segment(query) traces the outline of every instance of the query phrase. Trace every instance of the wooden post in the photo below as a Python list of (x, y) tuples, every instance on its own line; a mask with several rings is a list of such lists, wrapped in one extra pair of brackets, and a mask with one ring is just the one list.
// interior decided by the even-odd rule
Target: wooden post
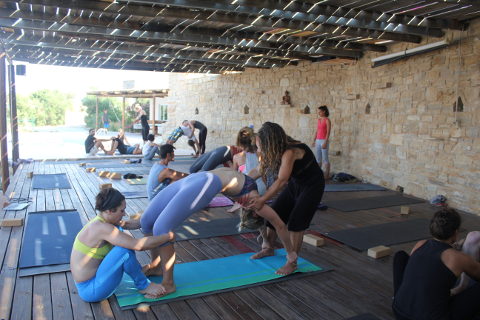
[(4, 193), (5, 193), (9, 185), (9, 176), (8, 159), (7, 136), (7, 126), (6, 119), (7, 115), (6, 98), (6, 56), (5, 52), (2, 52), (0, 58), (0, 149), (1, 157), (2, 179), (2, 189)]
[(9, 89), (10, 111), (11, 124), (12, 144), (12, 151), (13, 173), (15, 173), (18, 167), (19, 151), (18, 128), (17, 103), (16, 105), (16, 92), (15, 71), (15, 67), (12, 63), (9, 67), (9, 85), (10, 91)]
[(96, 116), (95, 127), (95, 131), (99, 130), (98, 129), (98, 94), (96, 97)]
[(157, 97), (153, 96), (153, 103), (152, 112), (153, 124), (153, 128), (152, 132), (155, 136), (157, 134), (156, 119), (156, 98)]
[(125, 107), (126, 99), (127, 98), (123, 97), (122, 113), (122, 129), (125, 129)]

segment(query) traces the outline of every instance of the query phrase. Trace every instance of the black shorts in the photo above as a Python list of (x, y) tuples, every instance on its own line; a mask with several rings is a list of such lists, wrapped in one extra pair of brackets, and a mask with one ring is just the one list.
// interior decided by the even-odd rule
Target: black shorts
[[(271, 206), (287, 226), (289, 231), (297, 232), (306, 230), (310, 225), (312, 219), (322, 198), (324, 190), (325, 184), (323, 177), (319, 177), (317, 181), (312, 182), (307, 185), (295, 183), (293, 179), (289, 181), (287, 186), (280, 194)], [(272, 224), (266, 223), (271, 228), (273, 228)]]

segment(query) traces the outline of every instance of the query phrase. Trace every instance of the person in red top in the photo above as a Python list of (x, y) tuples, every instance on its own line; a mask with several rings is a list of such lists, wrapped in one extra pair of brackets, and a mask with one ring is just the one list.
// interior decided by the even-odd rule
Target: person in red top
[(325, 181), (329, 178), (330, 172), (330, 165), (328, 155), (329, 144), (329, 140), (331, 129), (331, 122), (329, 118), (329, 111), (327, 106), (323, 105), (318, 108), (318, 115), (317, 128), (312, 146), (315, 146), (315, 156), (318, 164), (321, 168), (323, 163), (323, 169)]

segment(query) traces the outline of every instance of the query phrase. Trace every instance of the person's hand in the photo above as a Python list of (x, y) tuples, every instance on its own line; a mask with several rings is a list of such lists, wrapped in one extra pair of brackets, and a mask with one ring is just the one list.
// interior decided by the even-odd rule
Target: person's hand
[(328, 144), (326, 140), (322, 145), (322, 149), (326, 149), (327, 148), (327, 144)]
[(248, 208), (252, 208), (258, 211), (259, 210), (265, 205), (265, 199), (264, 201), (262, 197), (258, 197), (251, 199), (248, 205), (247, 206)]
[(170, 241), (174, 241), (175, 239), (175, 234), (171, 231), (168, 232), (169, 240)]

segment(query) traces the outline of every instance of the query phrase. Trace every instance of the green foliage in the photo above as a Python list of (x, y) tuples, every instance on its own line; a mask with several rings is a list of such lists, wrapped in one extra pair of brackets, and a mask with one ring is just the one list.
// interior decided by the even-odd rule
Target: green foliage
[(24, 122), (29, 122), (29, 123), (37, 126), (54, 125), (63, 125), (65, 122), (65, 112), (73, 107), (73, 96), (70, 94), (66, 94), (56, 90), (48, 90), (40, 90), (33, 93), (28, 96), (17, 95), (17, 110), (19, 119)]

